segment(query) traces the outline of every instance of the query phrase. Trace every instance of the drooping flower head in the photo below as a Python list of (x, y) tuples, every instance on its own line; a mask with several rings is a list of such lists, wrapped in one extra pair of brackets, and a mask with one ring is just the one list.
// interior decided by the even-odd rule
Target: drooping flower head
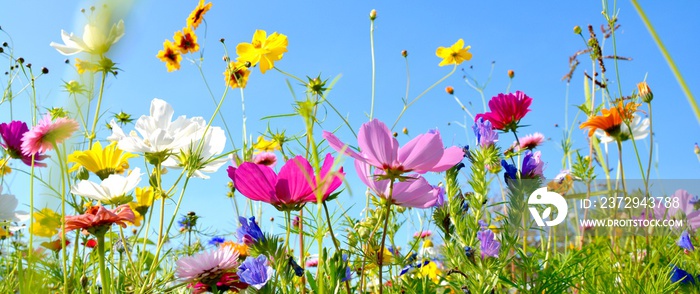
[(90, 207), (83, 215), (71, 216), (65, 216), (65, 232), (68, 232), (77, 229), (85, 230), (94, 235), (104, 234), (111, 225), (116, 224), (126, 228), (127, 223), (133, 223), (135, 218), (134, 214), (128, 205), (124, 204), (110, 210), (100, 205)]
[(248, 67), (244, 61), (230, 61), (224, 73), (225, 81), (227, 85), (233, 89), (240, 88), (245, 88), (249, 77), (251, 72)]
[(124, 36), (124, 23), (122, 19), (117, 23), (112, 25), (107, 33), (107, 23), (99, 23), (99, 21), (109, 19), (109, 16), (96, 17), (98, 22), (92, 22), (85, 25), (82, 39), (76, 36), (72, 33), (69, 34), (61, 29), (61, 37), (64, 45), (53, 42), (49, 44), (63, 55), (72, 55), (80, 52), (84, 52), (95, 55), (102, 55), (110, 50), (112, 45), (119, 41)]
[(265, 237), (256, 221), (255, 222), (255, 217), (250, 217), (249, 221), (243, 217), (239, 217), (239, 221), (241, 226), (236, 230), (236, 234), (239, 242), (244, 244), (249, 245), (265, 241)]
[(443, 172), (460, 162), (464, 156), (462, 148), (455, 146), (445, 149), (439, 131), (435, 130), (419, 135), (400, 148), (398, 142), (385, 124), (376, 119), (362, 125), (358, 134), (358, 142), (361, 152), (358, 153), (352, 150), (332, 133), (324, 131), (323, 136), (332, 148), (362, 162), (364, 162), (394, 175), (409, 172), (415, 172), (421, 174), (428, 172)]
[(535, 133), (527, 135), (522, 138), (519, 139), (519, 144), (518, 146), (518, 142), (514, 142), (515, 148), (516, 151), (525, 150), (530, 150), (534, 149), (539, 146), (544, 142), (545, 138), (543, 134), (538, 132), (535, 132)]
[(188, 256), (182, 257), (176, 261), (176, 271), (175, 275), (184, 282), (201, 282), (205, 284), (209, 284), (219, 280), (224, 273), (233, 271), (238, 265), (238, 253), (227, 247), (219, 247), (215, 250), (209, 251), (204, 251), (192, 256)]
[(210, 10), (212, 6), (211, 2), (204, 4), (204, 0), (200, 0), (197, 7), (192, 11), (187, 20), (187, 26), (193, 28), (191, 29), (196, 29), (201, 23), (206, 12)]
[(682, 248), (689, 251), (694, 251), (694, 246), (693, 246), (691, 238), (688, 231), (686, 230), (687, 231), (683, 231), (678, 241), (677, 240), (677, 245)]
[(621, 125), (626, 122), (630, 122), (633, 117), (633, 115), (639, 105), (636, 103), (630, 102), (626, 104), (619, 102), (616, 106), (609, 109), (602, 109), (602, 115), (589, 117), (588, 120), (580, 125), (580, 129), (588, 128), (589, 133), (588, 134), (589, 137), (593, 135), (597, 129), (603, 130), (607, 135), (620, 140), (619, 136), (621, 132)]
[(436, 51), (436, 56), (443, 59), (439, 64), (439, 66), (444, 66), (453, 64), (458, 65), (465, 61), (469, 61), (472, 57), (472, 53), (468, 52), (471, 46), (464, 47), (464, 43), (463, 39), (460, 39), (450, 47), (438, 47)]
[(259, 290), (266, 285), (269, 280), (274, 276), (274, 269), (268, 265), (267, 257), (265, 255), (261, 255), (256, 258), (248, 256), (239, 268), (237, 273), (241, 281)]
[(268, 36), (265, 30), (256, 30), (251, 43), (241, 43), (237, 45), (236, 52), (239, 56), (237, 60), (244, 62), (248, 61), (254, 66), (260, 63), (260, 69), (263, 74), (268, 70), (274, 68), (274, 62), (281, 60), (285, 52), (287, 52), (287, 47), (288, 43), (287, 36), (276, 32)]
[(82, 167), (95, 174), (102, 180), (114, 174), (122, 174), (129, 166), (128, 159), (137, 157), (137, 155), (125, 152), (118, 148), (116, 142), (113, 142), (103, 148), (100, 142), (98, 141), (93, 144), (92, 149), (83, 151), (78, 150), (69, 155), (66, 162), (75, 163), (69, 170), (70, 173), (76, 171), (81, 167)]
[(521, 119), (530, 111), (529, 107), (532, 103), (532, 99), (524, 93), (520, 91), (506, 94), (501, 93), (496, 96), (492, 97), (488, 104), (489, 106), (490, 112), (475, 115), (475, 121), (481, 118), (485, 120), (490, 121), (494, 128), (506, 132), (516, 130)]
[(494, 130), (490, 121), (485, 121), (482, 117), (482, 119), (477, 120), (473, 126), (473, 130), (476, 137), (476, 144), (482, 147), (482, 148), (486, 148), (495, 144), (498, 140), (498, 133)]
[(495, 239), (495, 236), (492, 230), (488, 229), (483, 230), (478, 232), (476, 237), (479, 239), (482, 259), (488, 256), (493, 257), (498, 257), (501, 245), (499, 241)]
[(116, 204), (125, 203), (131, 201), (125, 198), (138, 184), (141, 180), (140, 168), (136, 168), (125, 177), (118, 174), (113, 174), (103, 180), (100, 184), (87, 180), (82, 180), (71, 187), (71, 193), (77, 195), (99, 201), (104, 204)]
[[(2, 138), (2, 143), (0, 143), (10, 157), (16, 159), (20, 159), (25, 165), (31, 166), (32, 162), (32, 158), (31, 155), (25, 155), (22, 151), (22, 141), (23, 135), (29, 131), (29, 129), (26, 123), (21, 121), (13, 121), (8, 124), (4, 123), (0, 124), (0, 135)], [(40, 162), (48, 156), (39, 153), (34, 155), (34, 165), (38, 167), (47, 167), (46, 163)]]
[(68, 139), (79, 127), (78, 123), (72, 119), (61, 117), (52, 122), (50, 115), (46, 114), (42, 120), (28, 132), (24, 133), (22, 140), (22, 151), (24, 155), (33, 155), (46, 153), (48, 151), (52, 150), (54, 145), (59, 144)]
[(439, 203), (440, 189), (434, 187), (421, 176), (417, 174), (411, 174), (404, 176), (405, 180), (395, 182), (391, 195), (389, 194), (390, 190), (390, 179), (377, 179), (385, 174), (381, 169), (375, 168), (373, 173), (369, 164), (356, 160), (355, 163), (356, 170), (361, 181), (370, 188), (374, 195), (388, 200), (390, 196), (393, 204), (404, 207), (425, 208), (434, 207)]
[(165, 40), (163, 44), (163, 49), (158, 52), (156, 56), (158, 58), (163, 62), (165, 62), (168, 73), (169, 72), (175, 71), (180, 69), (180, 64), (182, 60), (182, 55), (181, 55), (179, 47), (173, 43), (169, 40)]

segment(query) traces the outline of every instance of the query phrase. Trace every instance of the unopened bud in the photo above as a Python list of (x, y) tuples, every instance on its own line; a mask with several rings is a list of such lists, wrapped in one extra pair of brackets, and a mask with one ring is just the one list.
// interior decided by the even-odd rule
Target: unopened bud
[(220, 41), (221, 43), (225, 43), (225, 39), (223, 38), (221, 38)]
[(454, 88), (451, 86), (447, 86), (445, 89), (445, 90), (448, 94), (453, 95), (454, 93)]
[(513, 77), (514, 79), (514, 71), (512, 70), (508, 70), (508, 77), (512, 79)]
[(397, 137), (398, 135), (397, 131), (396, 133), (395, 131), (393, 134), (393, 137)]
[(581, 34), (582, 30), (580, 26), (576, 25), (578, 26), (576, 26), (573, 28), (573, 32), (576, 34)]
[(407, 57), (408, 53), (407, 50), (403, 50), (402, 49), (401, 54), (403, 57)]
[(696, 142), (694, 148), (694, 153), (700, 155), (700, 148)]
[(638, 92), (639, 96), (643, 102), (648, 103), (650, 103), (653, 99), (653, 94), (650, 88), (646, 82), (642, 82), (637, 84)]
[(369, 14), (370, 20), (372, 20), (372, 21), (376, 19), (377, 13), (375, 9), (374, 9), (372, 10), (371, 10)]
[(42, 74), (47, 74), (49, 73), (49, 69), (45, 67), (42, 67), (41, 72), (42, 70)]
[(406, 135), (408, 135), (408, 130), (405, 126), (402, 130), (402, 133)]

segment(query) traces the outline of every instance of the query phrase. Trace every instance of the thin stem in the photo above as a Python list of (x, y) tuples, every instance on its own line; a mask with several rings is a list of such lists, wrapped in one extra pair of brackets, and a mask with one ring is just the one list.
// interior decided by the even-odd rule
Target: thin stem
[[(370, 40), (371, 62), (372, 71), (371, 88), (371, 103), (369, 119), (371, 121), (373, 118), (375, 99), (375, 94), (376, 72), (375, 60), (374, 43), (374, 19), (370, 18)], [(408, 97), (405, 98), (408, 99)]]
[[(299, 244), (300, 248), (299, 251), (300, 263), (304, 264), (304, 244), (303, 223), (303, 213), (304, 209), (300, 210), (299, 219), (299, 225), (298, 229), (299, 231)], [(301, 293), (304, 294), (306, 293), (305, 282), (305, 275), (302, 275), (300, 281), (301, 289)]]
[(693, 95), (676, 65), (654, 28), (650, 21), (639, 4), (637, 0), (631, 0), (631, 1), (651, 35), (667, 62), (687, 98), (689, 103), (695, 114), (700, 123), (700, 108), (697, 103)]
[(101, 80), (99, 93), (98, 95), (98, 99), (92, 125), (91, 130), (89, 134), (89, 142), (88, 149), (90, 149), (96, 136), (95, 134), (95, 130), (96, 128), (103, 96), (105, 82), (107, 74), (105, 71), (103, 71)]
[[(458, 65), (454, 65), (453, 69), (446, 75), (430, 86), (425, 90), (408, 103), (404, 105), (399, 115), (394, 123), (391, 128), (393, 131), (393, 129), (409, 107), (416, 102), (431, 90), (439, 84), (441, 83), (449, 77), (456, 71)], [(408, 102), (408, 100), (405, 101)]]
[[(33, 240), (34, 232), (33, 234), (34, 222), (34, 182), (35, 160), (35, 155), (31, 155), (30, 179), (29, 187), (30, 199), (30, 216), (29, 231), (29, 235), (28, 248), (30, 253), (33, 252)], [(29, 258), (27, 262), (29, 271), (31, 269), (31, 258)]]
[(391, 207), (392, 199), (394, 184), (393, 178), (390, 183), (389, 192), (389, 196), (385, 203), (387, 203), (385, 208), (386, 212), (386, 216), (380, 245), (380, 249), (377, 255), (378, 256), (379, 276), (379, 294), (383, 294), (382, 272), (385, 246), (385, 242), (386, 238), (389, 219), (391, 211)]
[(291, 214), (289, 211), (285, 211), (286, 231), (285, 245), (285, 249), (287, 253), (291, 252), (289, 245), (289, 241), (291, 232)]
[(106, 269), (105, 264), (105, 237), (103, 233), (97, 236), (98, 242), (99, 266), (102, 287), (103, 293), (106, 294), (111, 294), (111, 279), (109, 273)]
[(649, 156), (647, 170), (646, 174), (645, 191), (645, 198), (647, 194), (648, 196), (648, 185), (650, 178), (650, 171), (652, 163), (653, 153), (653, 146), (654, 142), (653, 138), (654, 134), (653, 131), (652, 110), (652, 106), (650, 102), (648, 103), (649, 115), (649, 133), (650, 139)]
[[(340, 247), (339, 241), (336, 238), (332, 228), (332, 224), (329, 212), (327, 205), (327, 204), (324, 200), (323, 205), (323, 207), (325, 211), (325, 215), (327, 220), (329, 230), (336, 252), (341, 252)], [(347, 293), (350, 294), (351, 292), (349, 284), (349, 281), (345, 281), (345, 285)]]

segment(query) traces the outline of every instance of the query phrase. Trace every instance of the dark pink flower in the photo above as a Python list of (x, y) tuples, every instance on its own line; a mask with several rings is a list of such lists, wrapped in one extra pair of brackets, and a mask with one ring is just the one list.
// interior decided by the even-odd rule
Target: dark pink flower
[[(0, 124), (0, 135), (4, 141), (0, 145), (5, 148), (6, 151), (9, 156), (15, 159), (20, 159), (25, 165), (31, 166), (32, 162), (32, 156), (23, 154), (22, 149), (22, 136), (29, 131), (29, 129), (26, 123), (21, 121), (13, 121), (8, 124), (4, 123)], [(47, 165), (40, 161), (48, 157), (42, 154), (35, 154), (34, 159), (34, 165), (38, 167), (44, 167)]]
[(47, 114), (41, 121), (29, 131), (25, 133), (22, 138), (22, 151), (24, 155), (34, 155), (44, 153), (53, 149), (53, 144), (60, 144), (71, 136), (79, 127), (78, 123), (72, 119), (60, 117), (53, 121), (52, 121), (50, 116)]
[(361, 151), (360, 153), (355, 152), (330, 132), (324, 131), (323, 137), (328, 141), (329, 145), (337, 151), (341, 151), (355, 159), (392, 173), (416, 172), (422, 174), (430, 171), (435, 172), (445, 171), (457, 164), (463, 159), (464, 153), (461, 148), (455, 146), (445, 149), (440, 134), (437, 130), (419, 135), (400, 148), (398, 142), (384, 123), (375, 119), (362, 125), (358, 134), (358, 145)]
[(482, 118), (485, 120), (490, 121), (494, 128), (507, 132), (513, 130), (517, 129), (519, 121), (530, 111), (529, 107), (532, 102), (532, 98), (528, 97), (525, 93), (518, 91), (516, 93), (500, 94), (491, 98), (489, 105), (490, 112), (476, 115), (475, 122)]

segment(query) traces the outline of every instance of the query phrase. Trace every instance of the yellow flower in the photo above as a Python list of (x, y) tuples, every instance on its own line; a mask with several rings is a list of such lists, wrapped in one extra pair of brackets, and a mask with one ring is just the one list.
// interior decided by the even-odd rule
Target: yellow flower
[(429, 263), (420, 267), (420, 271), (416, 274), (421, 277), (426, 277), (430, 278), (433, 282), (438, 283), (439, 281), (438, 275), (440, 274), (440, 270), (435, 262), (430, 261)]
[(5, 157), (7, 158), (0, 159), (0, 176), (3, 176), (11, 173), (12, 170), (11, 169), (9, 165), (9, 157)]
[(77, 163), (69, 169), (69, 172), (77, 171), (80, 167), (84, 167), (89, 171), (95, 173), (102, 181), (112, 174), (121, 174), (130, 167), (127, 159), (137, 157), (137, 155), (125, 152), (117, 148), (117, 142), (113, 142), (104, 148), (98, 140), (90, 150), (80, 151), (75, 151), (67, 157), (67, 162)]
[(224, 74), (227, 85), (234, 89), (237, 88), (245, 88), (248, 78), (250, 74), (250, 71), (243, 61), (237, 61), (235, 62), (230, 62)]
[(96, 72), (98, 69), (98, 65), (89, 61), (83, 60), (76, 58), (75, 61), (75, 66), (77, 70), (78, 74), (82, 74), (87, 71), (90, 72)]
[(248, 246), (243, 243), (239, 243), (231, 241), (227, 241), (222, 244), (221, 243), (221, 247), (227, 247), (234, 251), (239, 253), (239, 258), (244, 258), (249, 255), (249, 250)]
[(639, 95), (643, 102), (647, 103), (651, 102), (653, 98), (653, 94), (650, 88), (647, 83), (644, 81), (637, 84), (638, 92)]
[(437, 48), (436, 53), (437, 56), (443, 59), (439, 64), (439, 66), (443, 66), (453, 64), (458, 65), (465, 61), (469, 61), (472, 57), (472, 53), (468, 52), (471, 46), (464, 48), (464, 43), (463, 39), (459, 39), (455, 44), (448, 48), (442, 47)]
[(1, 227), (0, 228), (0, 240), (4, 239), (9, 236), (11, 236), (9, 232), (5, 230)]
[(266, 32), (263, 30), (256, 30), (253, 37), (252, 43), (241, 43), (237, 45), (236, 52), (239, 56), (237, 60), (250, 62), (253, 67), (259, 63), (260, 63), (260, 69), (263, 74), (268, 70), (274, 67), (274, 62), (279, 61), (287, 50), (288, 41), (287, 36), (276, 32), (272, 34), (268, 37)]
[(260, 152), (273, 152), (277, 150), (280, 150), (280, 144), (275, 140), (267, 140), (262, 136), (257, 137), (257, 141), (253, 146), (254, 149)]
[(168, 72), (171, 72), (180, 69), (180, 64), (182, 57), (179, 52), (179, 48), (174, 45), (171, 41), (165, 40), (163, 44), (164, 48), (158, 52), (157, 56), (161, 61), (165, 62)]
[(55, 235), (58, 231), (61, 226), (61, 216), (49, 208), (45, 208), (40, 211), (34, 214), (34, 222), (31, 228), (31, 233), (37, 236), (46, 237), (51, 237)]
[(141, 222), (148, 210), (152, 205), (154, 201), (154, 192), (152, 187), (149, 186), (144, 188), (137, 187), (135, 190), (135, 194), (136, 202), (132, 202), (128, 203), (131, 209), (134, 213), (135, 217), (134, 226), (140, 226)]
[(211, 2), (204, 4), (204, 0), (200, 0), (198, 6), (192, 11), (187, 20), (187, 26), (193, 28), (191, 29), (196, 29), (200, 24), (201, 23), (206, 12), (210, 10), (212, 6)]
[(175, 45), (179, 50), (183, 54), (190, 53), (194, 53), (199, 50), (199, 46), (197, 42), (197, 37), (194, 33), (190, 27), (186, 27), (181, 31), (177, 31), (174, 35)]

